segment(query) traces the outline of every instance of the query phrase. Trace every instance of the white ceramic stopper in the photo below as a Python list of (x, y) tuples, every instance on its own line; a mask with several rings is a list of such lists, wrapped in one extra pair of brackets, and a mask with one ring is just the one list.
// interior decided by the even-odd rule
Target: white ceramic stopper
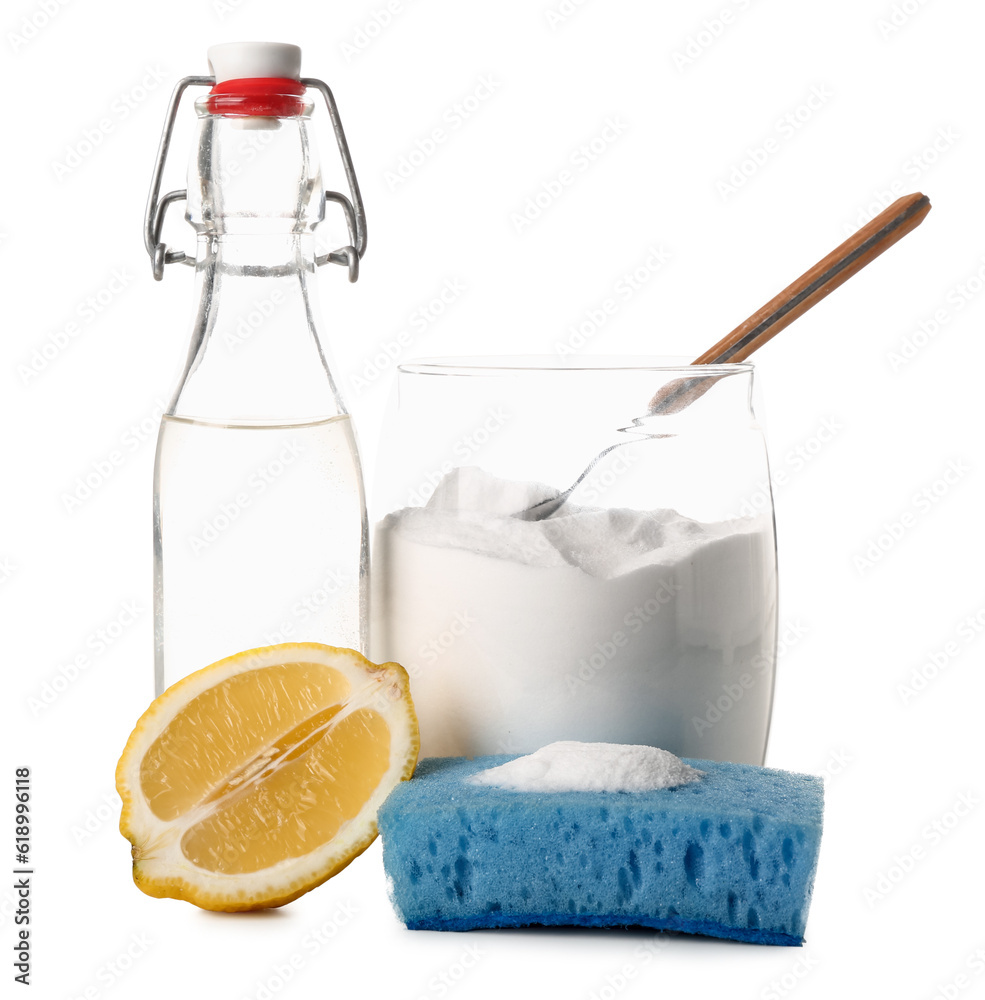
[(208, 50), (208, 61), (210, 70), (218, 83), (236, 79), (281, 77), (296, 80), (300, 79), (301, 48), (292, 44), (272, 42), (230, 42), (211, 46)]

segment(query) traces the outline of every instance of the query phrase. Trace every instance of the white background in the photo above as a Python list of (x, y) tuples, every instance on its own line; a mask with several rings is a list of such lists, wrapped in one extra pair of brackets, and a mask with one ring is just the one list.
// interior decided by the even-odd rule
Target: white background
[[(5, 5), (0, 26), (6, 116), (0, 218), (3, 282), (2, 585), (5, 827), (12, 829), (12, 767), (31, 765), (35, 792), (34, 996), (258, 998), (266, 988), (285, 996), (528, 997), (983, 996), (983, 864), (982, 650), (982, 380), (985, 271), (981, 47), (985, 18), (974, 0), (648, 3), (584, 0), (563, 17), (560, 2), (395, 0), (387, 26), (359, 35), (385, 0), (351, 3), (174, 0), (154, 6), (118, 0), (19, 0)], [(766, 347), (757, 359), (777, 486), (783, 628), (791, 634), (780, 665), (769, 765), (827, 774), (826, 830), (805, 947), (799, 951), (630, 932), (407, 933), (388, 908), (378, 844), (331, 882), (280, 911), (230, 918), (143, 896), (129, 881), (129, 846), (118, 834), (112, 771), (131, 727), (152, 696), (150, 489), (158, 402), (171, 391), (189, 334), (193, 273), (176, 265), (155, 285), (140, 237), (146, 190), (169, 91), (179, 76), (206, 72), (207, 45), (243, 37), (295, 41), (304, 47), (304, 73), (328, 79), (338, 98), (368, 207), (370, 248), (357, 286), (335, 268), (322, 275), (327, 330), (371, 472), (392, 363), (361, 389), (353, 380), (450, 278), (468, 289), (400, 355), (552, 351), (654, 246), (673, 256), (584, 346), (585, 352), (698, 354), (835, 245), (894, 193), (923, 189), (935, 206), (924, 225)], [(621, 122), (619, 135), (529, 227), (512, 218), (609, 120)], [(130, 601), (136, 620), (46, 706), (32, 702)], [(126, 459), (81, 505), (65, 506), (78, 478), (120, 447)], [(398, 185), (387, 177), (437, 127), (446, 140)], [(184, 107), (167, 187), (181, 187), (192, 109)], [(22, 368), (74, 320), (77, 333), (30, 377)], [(11, 981), (11, 891), (1, 888), (4, 980)], [(454, 107), (490, 77), (496, 89), (456, 128)], [(191, 232), (176, 219), (168, 235), (191, 247)], [(14, 867), (9, 833), (0, 865)], [(276, 977), (299, 954), (287, 985)], [(322, 946), (306, 936), (326, 924)]]

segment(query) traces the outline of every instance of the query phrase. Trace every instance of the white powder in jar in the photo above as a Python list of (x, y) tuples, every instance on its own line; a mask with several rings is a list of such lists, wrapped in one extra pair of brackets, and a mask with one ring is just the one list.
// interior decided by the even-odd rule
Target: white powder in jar
[(500, 480), (473, 466), (453, 470), (439, 483), (426, 506), (394, 511), (376, 527), (372, 580), (371, 655), (376, 661), (395, 660), (407, 667), (421, 728), (422, 756), (525, 753), (559, 740), (660, 746), (682, 756), (762, 764), (772, 698), (776, 588), (772, 521), (768, 516), (713, 523), (699, 522), (672, 510), (643, 511), (565, 507), (546, 521), (523, 521), (512, 514), (557, 492), (546, 486)]

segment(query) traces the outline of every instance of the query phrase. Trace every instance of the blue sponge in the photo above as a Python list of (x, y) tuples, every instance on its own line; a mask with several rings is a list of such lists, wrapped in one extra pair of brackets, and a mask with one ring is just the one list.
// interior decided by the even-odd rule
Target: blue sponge
[(821, 778), (746, 765), (695, 760), (685, 762), (707, 773), (703, 779), (677, 788), (645, 792), (517, 792), (465, 781), (472, 773), (513, 760), (512, 755), (477, 758), (432, 758), (421, 761), (413, 778), (396, 786), (378, 814), (384, 862), (396, 911), (410, 929), (451, 930), (531, 925), (643, 926), (766, 944), (801, 945), (814, 881), (822, 825), (823, 787)]

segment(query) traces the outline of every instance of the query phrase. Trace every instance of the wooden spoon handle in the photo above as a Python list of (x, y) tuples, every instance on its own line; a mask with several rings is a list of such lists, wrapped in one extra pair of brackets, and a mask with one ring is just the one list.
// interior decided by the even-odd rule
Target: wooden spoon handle
[[(742, 361), (806, 311), (921, 223), (931, 208), (928, 197), (918, 192), (898, 199), (694, 361), (693, 365), (734, 363)], [(650, 412), (677, 412), (698, 398), (715, 382), (715, 377), (696, 377), (676, 380), (662, 387), (650, 402)]]
[(692, 364), (736, 362), (743, 360), (819, 301), (921, 223), (931, 208), (928, 197), (918, 192), (898, 199), (772, 299), (720, 341), (697, 358)]

